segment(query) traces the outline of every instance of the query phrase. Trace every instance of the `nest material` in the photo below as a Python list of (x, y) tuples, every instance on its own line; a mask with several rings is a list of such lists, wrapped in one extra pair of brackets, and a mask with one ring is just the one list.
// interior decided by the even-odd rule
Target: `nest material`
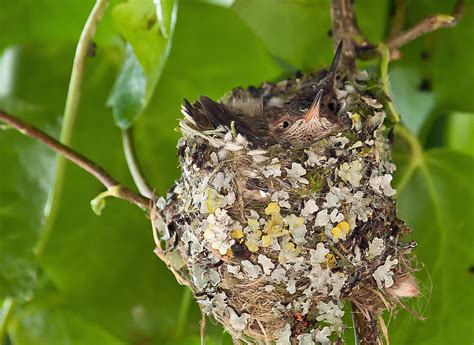
[[(338, 93), (341, 109), (338, 116), (345, 117), (347, 125), (338, 132), (307, 147), (274, 145), (266, 148), (255, 147), (232, 128), (223, 127), (206, 132), (198, 131), (187, 117), (181, 121), (182, 138), (178, 145), (182, 175), (157, 212), (164, 214), (155, 221), (163, 246), (157, 249), (160, 257), (167, 262), (181, 283), (189, 285), (205, 313), (225, 326), (234, 338), (256, 343), (275, 341), (280, 344), (294, 344), (329, 343), (340, 337), (345, 327), (342, 321), (344, 301), (351, 301), (370, 322), (375, 322), (370, 316), (393, 308), (401, 297), (415, 296), (419, 291), (411, 275), (412, 246), (401, 245), (399, 238), (410, 231), (396, 215), (395, 192), (390, 185), (395, 167), (390, 158), (391, 150), (379, 86), (368, 78), (340, 81)], [(378, 332), (369, 341), (377, 341)]]

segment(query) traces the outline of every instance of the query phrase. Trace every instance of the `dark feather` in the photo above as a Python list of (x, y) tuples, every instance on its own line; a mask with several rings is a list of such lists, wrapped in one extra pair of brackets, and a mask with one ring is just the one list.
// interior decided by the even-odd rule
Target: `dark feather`
[(197, 129), (201, 130), (212, 129), (213, 127), (212, 125), (205, 114), (201, 105), (199, 102), (195, 102), (192, 106), (191, 104), (187, 99), (183, 99), (184, 102), (183, 109), (194, 121), (196, 123)]

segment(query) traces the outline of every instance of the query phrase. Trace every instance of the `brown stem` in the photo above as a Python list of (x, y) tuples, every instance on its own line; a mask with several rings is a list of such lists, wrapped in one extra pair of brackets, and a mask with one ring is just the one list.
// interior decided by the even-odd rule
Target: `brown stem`
[(368, 42), (363, 36), (357, 24), (352, 0), (332, 0), (331, 10), (332, 22), (332, 35), (334, 47), (337, 47), (340, 41), (344, 42), (341, 61), (341, 65), (342, 69), (355, 70), (355, 64), (358, 53), (357, 50), (371, 45)]
[(360, 311), (354, 303), (352, 305), (352, 314), (354, 326), (354, 332), (356, 341), (356, 345), (381, 344), (377, 322), (373, 313), (367, 311), (364, 313)]
[(17, 130), (24, 135), (28, 136), (46, 145), (92, 175), (108, 189), (114, 187), (120, 186), (115, 196), (121, 199), (126, 200), (136, 205), (145, 210), (150, 210), (150, 200), (142, 196), (123, 186), (106, 171), (98, 165), (84, 156), (61, 143), (39, 129), (31, 125), (0, 110), (0, 120)]
[(409, 29), (400, 33), (394, 37), (388, 40), (386, 44), (390, 50), (395, 50), (412, 41), (424, 34), (441, 28), (454, 26), (457, 22), (457, 18), (453, 16), (449, 15), (444, 15), (440, 14), (428, 17), (427, 17), (422, 20)]
[[(458, 23), (464, 11), (464, 0), (458, 0), (454, 9), (451, 15), (440, 14), (427, 17), (422, 20), (407, 30), (403, 31), (403, 23), (405, 18), (406, 6), (405, 0), (396, 0), (396, 12), (392, 22), (392, 26), (389, 38), (388, 39), (385, 44), (390, 49), (390, 56), (392, 60), (400, 58), (401, 55), (398, 49), (426, 33), (434, 31), (440, 28), (452, 27)], [(363, 59), (369, 59), (374, 57), (377, 55), (377, 51), (373, 50), (363, 52), (359, 57)]]

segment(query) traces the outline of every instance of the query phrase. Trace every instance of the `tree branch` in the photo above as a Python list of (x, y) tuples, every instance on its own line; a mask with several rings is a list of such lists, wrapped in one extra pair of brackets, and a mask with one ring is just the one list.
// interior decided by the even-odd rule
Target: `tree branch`
[(144, 176), (142, 170), (138, 161), (135, 149), (133, 137), (133, 128), (129, 126), (129, 128), (122, 130), (122, 140), (124, 153), (129, 170), (133, 180), (140, 193), (147, 198), (151, 198), (153, 194), (153, 190), (149, 185)]
[(130, 202), (145, 210), (150, 210), (150, 200), (142, 196), (123, 186), (99, 165), (73, 150), (37, 128), (0, 110), (0, 120), (17, 130), (24, 135), (32, 138), (46, 145), (61, 155), (93, 176), (109, 190), (114, 187), (114, 191), (113, 196)]
[(371, 46), (361, 33), (360, 29), (358, 28), (354, 11), (352, 0), (332, 0), (331, 8), (332, 24), (332, 35), (334, 48), (335, 46), (336, 48), (340, 41), (344, 42), (341, 61), (341, 66), (343, 69), (354, 70), (357, 56), (358, 55), (357, 50), (362, 47)]
[(427, 17), (422, 20), (409, 29), (401, 32), (397, 35), (388, 40), (386, 44), (390, 50), (395, 50), (412, 41), (424, 34), (441, 28), (450, 27), (454, 26), (457, 22), (457, 18), (453, 16), (440, 14), (428, 17)]

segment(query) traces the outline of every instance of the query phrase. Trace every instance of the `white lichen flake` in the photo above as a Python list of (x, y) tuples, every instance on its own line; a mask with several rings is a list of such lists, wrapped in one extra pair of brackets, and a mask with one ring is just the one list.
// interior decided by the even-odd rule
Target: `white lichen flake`
[(376, 282), (379, 289), (388, 288), (392, 286), (394, 282), (393, 277), (394, 274), (392, 270), (395, 265), (398, 264), (398, 259), (391, 260), (390, 254), (386, 259), (384, 264), (380, 266), (374, 271), (373, 276)]
[[(183, 109), (186, 114), (180, 125), (183, 136), (178, 146), (182, 175), (165, 200), (158, 200), (156, 209), (163, 217), (154, 223), (162, 237), (163, 247), (156, 250), (167, 262), (180, 282), (190, 285), (203, 311), (225, 327), (233, 337), (250, 343), (303, 344), (330, 344), (339, 339), (344, 331), (344, 307), (346, 300), (373, 313), (383, 313), (387, 303), (397, 303), (391, 296), (414, 296), (418, 291), (406, 266), (408, 252), (398, 237), (408, 231), (396, 215), (395, 192), (391, 186), (393, 167), (390, 158), (390, 145), (385, 136), (383, 101), (373, 97), (381, 93), (365, 71), (359, 73), (357, 83), (350, 78), (337, 80), (338, 113), (333, 115), (337, 122), (328, 134), (300, 145), (294, 142), (284, 143), (284, 135), (273, 141), (247, 135), (265, 116), (267, 110), (276, 114), (295, 99), (305, 100), (296, 109), (295, 117), (303, 115), (311, 103), (307, 97), (292, 98), (299, 89), (308, 86), (314, 94), (320, 86), (309, 75), (276, 84), (267, 83), (252, 92), (236, 88), (223, 103), (186, 104)], [(250, 110), (253, 115), (262, 117), (247, 127), (238, 118), (213, 126), (216, 121)], [(181, 257), (180, 264), (169, 265), (172, 257)], [(327, 120), (321, 112), (321, 119)]]

